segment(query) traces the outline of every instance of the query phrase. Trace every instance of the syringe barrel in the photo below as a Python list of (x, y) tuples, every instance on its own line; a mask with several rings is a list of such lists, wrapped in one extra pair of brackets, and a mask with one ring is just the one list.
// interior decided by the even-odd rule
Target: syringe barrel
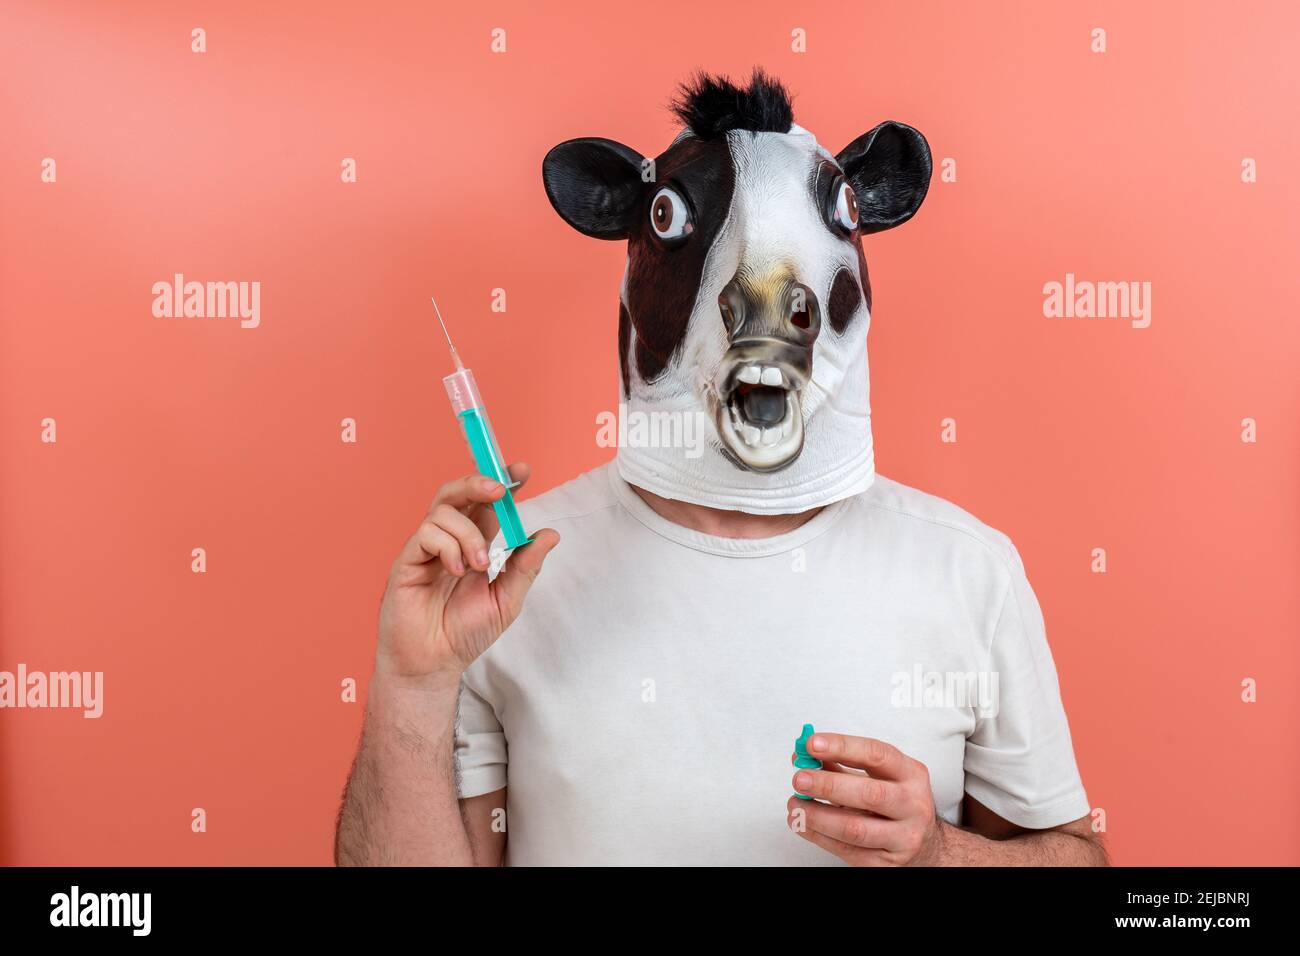
[(442, 379), (450, 400), (454, 413), (458, 415), (471, 408), (482, 408), (482, 401), (472, 371), (465, 368), (461, 368)]
[(469, 369), (461, 368), (443, 379), (454, 412), (460, 424), (479, 474), (505, 485), (507, 490), (493, 505), (508, 549), (518, 547), (530, 541), (520, 518), (511, 492), (512, 480), (498, 445), (472, 373)]

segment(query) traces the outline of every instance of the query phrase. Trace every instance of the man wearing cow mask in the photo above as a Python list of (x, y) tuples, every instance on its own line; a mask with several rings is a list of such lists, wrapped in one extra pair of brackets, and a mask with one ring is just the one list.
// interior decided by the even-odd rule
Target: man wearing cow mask
[[(664, 420), (706, 418), (704, 447), (624, 442), (614, 461), (522, 505), (526, 526), (543, 529), (493, 577), (488, 557), (500, 484), (472, 475), (447, 484), (393, 566), (383, 605), (365, 728), (340, 819), (336, 852), (339, 863), (558, 864), (823, 864), (1100, 863), (1106, 858), (1093, 833), (1039, 608), (1010, 540), (952, 505), (874, 474), (866, 343), (872, 301), (861, 237), (905, 223), (923, 203), (932, 170), (929, 146), (914, 128), (882, 122), (833, 155), (795, 122), (785, 87), (757, 70), (747, 87), (703, 75), (683, 88), (674, 107), (685, 128), (653, 161), (610, 139), (573, 139), (552, 149), (542, 165), (546, 194), (561, 217), (581, 233), (629, 245), (618, 318), (620, 406)], [(822, 729), (800, 741), (799, 770), (790, 760), (805, 720)]]

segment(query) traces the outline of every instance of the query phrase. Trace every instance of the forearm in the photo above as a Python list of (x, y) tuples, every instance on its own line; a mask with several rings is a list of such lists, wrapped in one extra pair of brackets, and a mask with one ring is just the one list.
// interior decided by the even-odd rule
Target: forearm
[(1091, 836), (1058, 830), (1023, 833), (1003, 839), (990, 839), (975, 832), (940, 821), (937, 837), (938, 844), (935, 865), (946, 866), (1106, 866), (1110, 863), (1100, 842)]
[(473, 865), (474, 859), (460, 810), (455, 780), (454, 733), (459, 685), (458, 675), (438, 675), (417, 683), (375, 674), (370, 686), (361, 744), (346, 789), (339, 820), (335, 852), (337, 865)]

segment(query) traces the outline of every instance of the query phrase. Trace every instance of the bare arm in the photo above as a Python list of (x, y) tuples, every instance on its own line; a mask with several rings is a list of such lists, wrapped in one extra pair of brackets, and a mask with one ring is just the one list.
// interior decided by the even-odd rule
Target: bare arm
[(938, 845), (937, 865), (1083, 866), (1109, 866), (1109, 860), (1099, 837), (1092, 830), (1089, 816), (1046, 830), (1031, 830), (1010, 823), (966, 794), (963, 805), (964, 825), (960, 828), (940, 821), (936, 838)]
[(345, 792), (334, 853), (337, 865), (474, 865), (475, 861), (457, 801), (453, 746), (459, 679), (454, 673), (414, 683), (377, 676), (371, 681), (362, 739)]
[(506, 787), (494, 792), (462, 800), (459, 805), (476, 866), (501, 866), (504, 860), (507, 837), (505, 831), (497, 822), (504, 823), (507, 792)]
[[(500, 865), (504, 853), (505, 833), (493, 827), (493, 809), (505, 806), (505, 791), (458, 801), (454, 754), (455, 723), (461, 675), (467, 666), (486, 650), (519, 614), (526, 594), (558, 536), (550, 529), (537, 532), (532, 543), (516, 551), (503, 571), (489, 585), (487, 545), (498, 530), (490, 503), (505, 493), (500, 483), (469, 475), (443, 487), (392, 568), (381, 609), (375, 671), (370, 685), (362, 737), (345, 792), (336, 834), (335, 860), (338, 865)], [(526, 467), (512, 466), (512, 476), (526, 481)]]

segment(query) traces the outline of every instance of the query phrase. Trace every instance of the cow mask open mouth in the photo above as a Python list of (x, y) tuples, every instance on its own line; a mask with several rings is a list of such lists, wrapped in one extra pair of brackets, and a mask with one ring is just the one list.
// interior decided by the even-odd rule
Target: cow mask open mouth
[(587, 236), (629, 242), (620, 306), (619, 351), (622, 392), (629, 410), (680, 415), (704, 413), (712, 424), (709, 453), (694, 457), (672, 448), (619, 448), (618, 466), (626, 479), (659, 494), (707, 505), (764, 513), (799, 511), (866, 490), (874, 475), (866, 360), (871, 294), (861, 237), (908, 221), (924, 200), (931, 173), (930, 149), (919, 131), (895, 122), (881, 123), (833, 155), (794, 122), (789, 94), (780, 83), (756, 69), (747, 88), (703, 73), (682, 87), (672, 108), (685, 126), (666, 151), (651, 159), (611, 139), (572, 139), (551, 149), (542, 166), (547, 196), (564, 220)]

